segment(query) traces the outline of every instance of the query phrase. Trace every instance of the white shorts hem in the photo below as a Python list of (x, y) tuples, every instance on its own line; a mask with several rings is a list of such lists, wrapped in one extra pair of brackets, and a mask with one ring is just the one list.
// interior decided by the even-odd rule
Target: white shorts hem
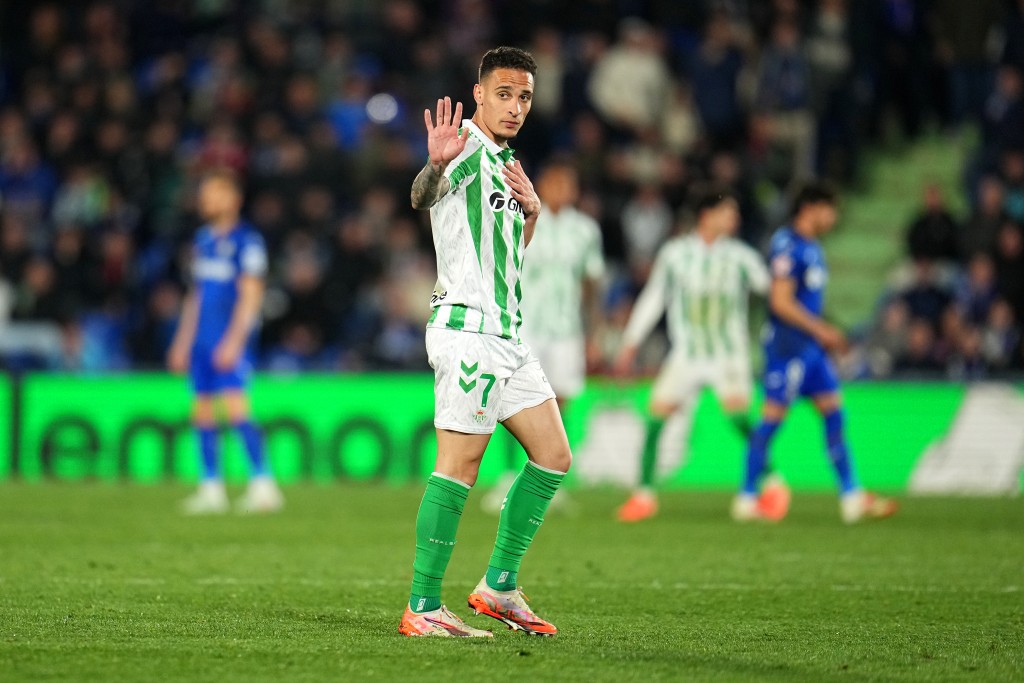
[(475, 427), (471, 428), (453, 423), (442, 423), (435, 420), (433, 425), (439, 429), (474, 435), (488, 434), (493, 434), (496, 428), (496, 425), (492, 427)]
[(509, 419), (524, 410), (536, 407), (549, 400), (554, 400), (557, 398), (553, 395), (549, 395), (534, 401), (529, 401), (518, 404), (504, 415), (498, 417), (498, 422), (501, 423)]

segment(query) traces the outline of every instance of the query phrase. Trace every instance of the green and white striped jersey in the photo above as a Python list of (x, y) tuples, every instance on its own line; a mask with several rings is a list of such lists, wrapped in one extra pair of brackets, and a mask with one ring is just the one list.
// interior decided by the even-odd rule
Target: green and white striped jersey
[(523, 271), (524, 335), (529, 341), (569, 339), (583, 335), (582, 306), (582, 280), (602, 278), (605, 270), (600, 229), (596, 221), (573, 207), (564, 207), (556, 214), (544, 209), (539, 217)]
[(464, 151), (448, 165), (445, 175), (450, 179), (451, 189), (429, 210), (437, 261), (438, 278), (431, 301), (433, 310), (427, 326), (490, 334), (518, 340), (521, 321), (520, 304), (522, 297), (520, 280), (525, 247), (523, 214), (519, 205), (506, 187), (502, 173), (503, 164), (514, 157), (512, 148), (502, 149), (482, 132), (473, 122), (467, 119), (462, 123), (470, 132)]
[(735, 238), (721, 238), (709, 245), (695, 233), (669, 240), (659, 251), (649, 279), (635, 305), (624, 335), (624, 344), (631, 346), (640, 345), (667, 309), (669, 337), (674, 349), (683, 350), (694, 359), (716, 359), (747, 353), (749, 345), (747, 307), (749, 292), (766, 294), (771, 280), (762, 258), (750, 247)]

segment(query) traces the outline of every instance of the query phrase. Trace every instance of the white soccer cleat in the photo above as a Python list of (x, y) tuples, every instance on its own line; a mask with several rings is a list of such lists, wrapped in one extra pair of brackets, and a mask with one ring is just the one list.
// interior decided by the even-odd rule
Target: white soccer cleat
[(223, 482), (215, 480), (201, 482), (197, 491), (182, 502), (181, 506), (183, 514), (190, 515), (207, 515), (224, 514), (229, 510), (229, 503)]
[(246, 491), (236, 504), (237, 511), (242, 514), (256, 514), (277, 512), (284, 507), (284, 497), (274, 480), (268, 477), (258, 477), (251, 480)]
[(894, 500), (886, 498), (861, 490), (857, 490), (840, 496), (840, 510), (842, 521), (847, 524), (852, 524), (871, 519), (882, 519), (892, 516), (898, 509), (898, 504)]
[(731, 505), (730, 512), (732, 519), (738, 522), (747, 522), (764, 520), (765, 516), (761, 510), (757, 496), (752, 494), (738, 494), (733, 500)]

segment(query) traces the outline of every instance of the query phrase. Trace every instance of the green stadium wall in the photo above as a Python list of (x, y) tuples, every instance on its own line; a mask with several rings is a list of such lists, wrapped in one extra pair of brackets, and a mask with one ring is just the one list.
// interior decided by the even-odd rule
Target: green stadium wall
[[(12, 417), (0, 423), (0, 438), (10, 445), (11, 458), (0, 459), (0, 477), (15, 473), (30, 481), (49, 477), (64, 480), (195, 481), (199, 470), (188, 419), (190, 394), (183, 379), (158, 373), (91, 377), (40, 374), (23, 377), (16, 387), (8, 378), (0, 382), (0, 405)], [(431, 471), (435, 444), (432, 422), (433, 379), (428, 375), (380, 375), (295, 376), (257, 376), (252, 393), (255, 416), (263, 425), (274, 470), (282, 481), (379, 480), (398, 483), (421, 478)], [(866, 486), (889, 490), (904, 489), (915, 464), (928, 445), (945, 435), (966, 393), (962, 384), (850, 384), (845, 388), (848, 434), (861, 478)], [(745, 446), (711, 397), (704, 395), (698, 405), (684, 466), (668, 478), (667, 486), (733, 489), (740, 476)], [(773, 444), (772, 459), (796, 489), (832, 489), (833, 475), (824, 454), (824, 437), (819, 420), (809, 405), (797, 405)], [(591, 424), (612, 410), (643, 413), (649, 394), (649, 383), (628, 385), (597, 379), (571, 407), (567, 425), (571, 443), (580, 451)], [(524, 457), (516, 443), (499, 428), (481, 468), (481, 482), (492, 482), (506, 467), (520, 463)], [(245, 459), (233, 434), (225, 432), (225, 476), (236, 481), (245, 477)]]

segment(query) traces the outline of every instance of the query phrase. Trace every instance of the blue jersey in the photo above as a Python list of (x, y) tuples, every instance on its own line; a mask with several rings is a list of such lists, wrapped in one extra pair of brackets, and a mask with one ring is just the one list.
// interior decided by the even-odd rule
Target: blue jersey
[[(828, 276), (823, 250), (818, 242), (804, 238), (789, 227), (782, 227), (773, 235), (769, 260), (771, 273), (774, 278), (791, 278), (796, 282), (795, 298), (814, 316), (822, 315), (824, 289)], [(766, 351), (769, 355), (795, 357), (823, 350), (815, 339), (806, 332), (778, 318), (775, 314), (770, 313), (766, 343)]]
[(256, 229), (245, 222), (241, 222), (228, 233), (216, 233), (208, 225), (201, 228), (197, 234), (194, 243), (194, 256), (193, 277), (199, 303), (198, 321), (194, 348), (212, 351), (220, 341), (229, 326), (238, 297), (238, 278), (243, 275), (264, 276), (267, 268), (267, 256), (264, 241)]

